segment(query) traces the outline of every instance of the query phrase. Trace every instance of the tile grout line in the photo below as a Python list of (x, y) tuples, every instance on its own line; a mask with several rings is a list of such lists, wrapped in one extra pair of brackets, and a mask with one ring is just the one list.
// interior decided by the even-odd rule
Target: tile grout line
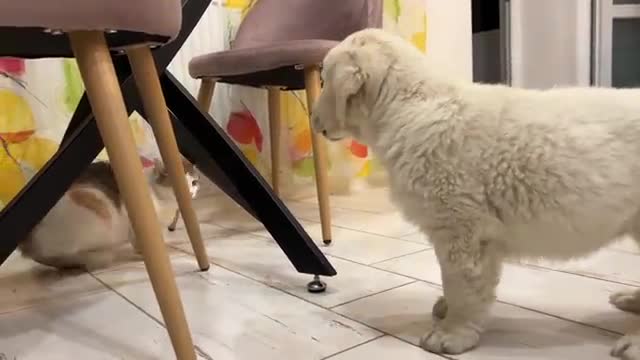
[[(421, 349), (426, 352), (428, 351), (421, 348), (421, 347), (410, 342), (393, 334), (366, 324), (356, 319), (350, 317), (346, 315), (335, 312), (334, 313), (345, 318), (373, 329), (383, 334), (374, 339), (367, 341), (355, 346), (348, 350), (353, 350), (353, 349), (371, 342), (378, 339), (382, 338), (386, 336), (393, 338), (404, 343), (416, 348)], [(427, 352), (431, 354), (440, 357), (444, 359), (453, 360), (458, 360), (452, 357), (448, 354), (440, 354)], [(330, 356), (331, 357), (337, 356), (340, 353), (337, 353)], [(342, 353), (347, 350), (339, 352)]]
[[(495, 302), (507, 305), (512, 306), (539, 314), (547, 316), (579, 325), (592, 328), (613, 334), (620, 335), (625, 335), (621, 333), (613, 330), (600, 327), (599, 326), (585, 323), (575, 320), (563, 317), (562, 316), (527, 307), (517, 304), (508, 302), (504, 300), (497, 300)], [(399, 273), (391, 270), (376, 267), (376, 269), (388, 272), (392, 274), (398, 275), (410, 278), (422, 283), (428, 284), (437, 288), (442, 289), (442, 285), (437, 283), (432, 282), (417, 278), (413, 276)]]
[[(216, 263), (209, 259), (210, 263), (214, 265), (253, 281), (279, 291), (283, 293), (297, 298), (311, 304), (333, 312), (339, 314), (332, 310), (333, 308), (347, 304), (355, 301), (364, 299), (373, 296), (408, 285), (421, 280), (397, 274), (393, 274), (405, 278), (408, 282), (398, 285), (393, 286), (393, 287), (368, 294), (363, 296), (334, 305), (329, 306), (315, 303), (294, 293), (279, 288), (260, 279), (258, 279), (221, 264)], [(186, 250), (174, 247), (175, 250), (179, 251), (191, 256), (194, 256)], [(366, 265), (350, 261), (353, 263), (359, 265), (366, 266)], [(388, 272), (383, 270), (375, 268), (372, 269)], [(345, 261), (349, 261), (346, 259), (339, 259)], [(332, 257), (330, 254), (326, 256)]]
[[(626, 286), (639, 287), (638, 283), (631, 281), (625, 281), (610, 279), (608, 278), (568, 271), (530, 263), (509, 262), (510, 265), (541, 270), (545, 270), (597, 280)], [(433, 250), (433, 247), (423, 242), (417, 242), (405, 239), (393, 238), (394, 239), (424, 245), (424, 249), (418, 250), (404, 254), (366, 264), (342, 257), (338, 255), (328, 254), (324, 254), (325, 256), (332, 257), (345, 261), (387, 272), (397, 275), (408, 276), (403, 274), (396, 273), (383, 268), (378, 268), (376, 266), (388, 261), (396, 260), (408, 256), (417, 254), (423, 252)], [(268, 239), (272, 240), (272, 237), (262, 234), (249, 231), (242, 231), (231, 228), (224, 227), (218, 224), (210, 224), (208, 225), (216, 226), (222, 230), (229, 230), (233, 231), (232, 236), (246, 234), (264, 239)], [(640, 256), (640, 254), (633, 253), (620, 250), (608, 249), (615, 252)], [(213, 240), (220, 239), (216, 235), (213, 235), (202, 240)], [(188, 240), (186, 240), (177, 245), (188, 244)], [(388, 236), (371, 233), (367, 233), (386, 237)], [(354, 231), (363, 232), (355, 229), (348, 229)], [(193, 254), (186, 252), (187, 255), (193, 256)], [(174, 249), (182, 251), (181, 249), (174, 247)], [(321, 249), (327, 246), (320, 246)]]
[[(397, 240), (408, 243), (422, 245), (428, 247), (429, 245), (423, 242), (419, 242), (401, 238), (397, 237), (390, 236), (377, 233), (365, 231), (358, 229), (351, 228), (339, 225), (333, 224), (332, 227), (338, 228), (343, 230), (347, 230), (357, 232), (364, 234), (373, 235), (389, 239)], [(249, 231), (238, 231), (238, 233), (245, 233), (264, 238), (273, 239), (270, 235), (268, 236), (263, 233), (259, 232)], [(320, 222), (318, 221), (301, 218), (298, 221), (308, 235), (309, 231), (303, 226), (305, 225), (300, 222), (302, 221), (310, 223), (314, 225), (320, 224)], [(212, 223), (222, 228), (229, 230), (234, 230), (233, 228), (217, 223)], [(320, 248), (327, 247), (323, 245), (319, 245)], [(263, 228), (262, 230), (269, 232)]]
[[(399, 288), (417, 283), (424, 283), (441, 288), (439, 284), (430, 282), (410, 276), (394, 272), (389, 270), (372, 267), (379, 270), (408, 278), (414, 281), (397, 286), (391, 289), (387, 289), (377, 293), (367, 295), (359, 299), (336, 305), (329, 307), (317, 304), (296, 295), (270, 285), (239, 272), (221, 265), (213, 263), (213, 264), (238, 275), (293, 297), (317, 307), (322, 308), (335, 314), (355, 322), (363, 326), (377, 331), (382, 334), (356, 345), (328, 356), (322, 359), (329, 359), (340, 354), (371, 342), (386, 336), (392, 337), (409, 345), (416, 347), (416, 345), (394, 335), (346, 315), (336, 312), (334, 309), (352, 302), (376, 295)], [(618, 335), (622, 335), (621, 333), (589, 324), (585, 324), (571, 319), (567, 319), (556, 315), (514, 304), (503, 301), (496, 302), (513, 306), (522, 309), (579, 325), (596, 329), (609, 333)], [(133, 306), (161, 326), (166, 329), (163, 323), (122, 294), (91, 273), (88, 273), (105, 288), (114, 293)], [(207, 353), (203, 351), (200, 347), (194, 344), (194, 346), (199, 355), (210, 357)], [(182, 249), (173, 247), (174, 249), (187, 255), (193, 255)], [(455, 358), (450, 357), (439, 354), (435, 354), (445, 359), (455, 360)], [(365, 266), (369, 266), (352, 261), (350, 262)], [(350, 261), (347, 258), (341, 260)]]
[(90, 274), (93, 278), (102, 284), (111, 291), (123, 299), (139, 311), (144, 314), (155, 322), (162, 327), (166, 329), (164, 323), (138, 305), (123, 294), (93, 274)]
[[(326, 253), (327, 257), (331, 257), (399, 276), (411, 281), (406, 283), (339, 304), (330, 306), (320, 305), (301, 297), (240, 272), (215, 263), (209, 258), (209, 262), (230, 272), (308, 303), (314, 306), (319, 307), (381, 333), (374, 337), (361, 343), (337, 352), (321, 359), (329, 359), (387, 336), (394, 338), (415, 347), (416, 345), (402, 339), (392, 334), (387, 333), (377, 328), (343, 314), (337, 313), (334, 309), (354, 302), (417, 283), (426, 283), (441, 288), (441, 285), (390, 270), (376, 267), (385, 262), (430, 250), (430, 247), (414, 252), (366, 264)], [(82, 295), (89, 295), (108, 291), (114, 293), (159, 324), (162, 328), (166, 328), (162, 322), (136, 304), (121, 293), (97, 277), (93, 273), (87, 272), (105, 288), (91, 292)], [(496, 301), (504, 304), (582, 326), (594, 328), (608, 333), (619, 334), (618, 332), (573, 320), (552, 314), (503, 301)], [(637, 287), (637, 285), (566, 271), (529, 264), (512, 264), (517, 266), (528, 267), (535, 269), (552, 271), (612, 283)], [(214, 223), (211, 224), (225, 230), (233, 230), (232, 236), (243, 234), (249, 234), (253, 236), (273, 240), (268, 236), (264, 236), (256, 233), (239, 230)], [(336, 226), (344, 229), (415, 243), (417, 242), (350, 228)], [(193, 256), (190, 252), (174, 246), (166, 245), (182, 253)], [(194, 344), (199, 356), (202, 350)], [(436, 354), (446, 359), (454, 359), (447, 356)], [(213, 236), (207, 240), (219, 239), (219, 237)], [(180, 245), (189, 243), (185, 241)], [(39, 303), (31, 307), (39, 306)], [(187, 275), (182, 274), (175, 277)]]
[[(353, 302), (357, 300), (349, 301), (342, 304), (329, 307), (315, 303), (299, 296), (247, 275), (224, 266), (212, 262), (213, 264), (238, 275), (271, 288), (308, 303), (326, 310), (384, 334), (390, 336), (413, 346), (415, 345), (389, 333), (358, 320), (337, 312), (333, 309), (337, 307)], [(408, 275), (395, 272), (391, 270), (371, 266), (382, 262), (372, 263), (371, 265), (365, 264), (338, 256), (326, 254), (326, 256), (336, 258), (341, 260), (368, 267), (399, 276), (414, 280), (414, 281), (375, 293), (364, 296), (359, 299), (360, 300), (370, 297), (395, 289), (421, 282), (442, 289), (441, 285)], [(621, 333), (595, 325), (583, 323), (576, 320), (566, 318), (553, 314), (500, 300), (496, 302), (536, 313), (563, 321), (569, 322), (577, 325), (595, 329), (612, 334), (623, 335)], [(191, 256), (194, 256), (187, 251), (174, 247), (174, 249)], [(253, 233), (248, 233), (262, 238), (271, 238)], [(429, 249), (424, 249), (417, 252), (427, 251)], [(239, 230), (238, 233), (247, 233)], [(448, 359), (453, 359), (455, 358), (444, 357)]]
[[(390, 239), (393, 239), (414, 244), (423, 244), (425, 243), (421, 243), (405, 239), (398, 237), (391, 236), (377, 233), (363, 230), (359, 229), (356, 229), (341, 225), (337, 224), (332, 224), (332, 227), (341, 228), (339, 229), (355, 231), (366, 234), (378, 236)], [(299, 219), (307, 222), (311, 222), (315, 224), (320, 224), (320, 222), (321, 221), (302, 218)], [(406, 234), (408, 235), (404, 235), (402, 236), (407, 236), (411, 234)]]
[(367, 265), (365, 265), (376, 269), (379, 269), (374, 266), (381, 264), (385, 262), (396, 260), (408, 256), (419, 254), (419, 253), (429, 251), (433, 249), (432, 247), (427, 247), (427, 248), (420, 250), (419, 250), (402, 255), (395, 256), (390, 258), (374, 262)]
[(406, 279), (411, 281), (409, 282), (394, 286), (390, 288), (373, 293), (364, 295), (355, 299), (353, 299), (334, 305), (325, 307), (332, 311), (336, 308), (356, 302), (374, 296), (380, 295), (400, 288), (409, 285), (414, 284), (419, 281), (408, 278)]
[[(375, 337), (373, 339), (351, 347), (354, 348), (384, 336), (389, 336), (394, 338), (407, 344), (415, 347), (419, 347), (395, 335), (344, 314), (338, 312), (333, 309), (339, 305), (329, 307), (315, 303), (298, 295), (276, 287), (272, 285), (256, 279), (220, 264), (212, 263), (221, 268), (245, 278), (273, 289), (312, 305), (328, 311), (334, 314), (359, 324), (365, 327), (376, 331), (382, 334)], [(395, 289), (414, 284), (417, 282), (425, 282), (418, 279), (413, 278), (413, 281), (408, 283), (396, 286), (393, 288)], [(370, 294), (361, 298), (360, 300), (380, 294), (394, 289), (387, 289), (379, 292)], [(442, 354), (434, 354), (445, 359), (456, 360), (455, 358), (449, 357)], [(411, 279), (412, 278), (399, 274), (395, 275), (407, 277)], [(185, 251), (180, 249), (178, 250)]]
[[(339, 227), (344, 230), (348, 230), (365, 234), (378, 236), (393, 240), (398, 240), (406, 243), (423, 246), (423, 248), (414, 252), (418, 252), (432, 249), (432, 246), (426, 243), (414, 241), (382, 235), (374, 233), (362, 231), (355, 229)], [(233, 236), (245, 234), (263, 239), (274, 240), (267, 230), (262, 229), (268, 233), (253, 231), (241, 231), (237, 230), (229, 236)], [(231, 227), (227, 227), (213, 222), (213, 225), (217, 226), (224, 230), (235, 230)], [(329, 245), (319, 244), (314, 240), (319, 249), (329, 248), (334, 245)], [(205, 238), (203, 236), (203, 240), (216, 240), (221, 238), (212, 235)], [(375, 263), (386, 261), (392, 258), (376, 261)], [(406, 253), (408, 254), (396, 256), (401, 257), (412, 253)], [(325, 256), (330, 255), (323, 252)], [(305, 228), (305, 232), (309, 233)], [(188, 243), (186, 241), (182, 243)], [(212, 225), (212, 223), (208, 224)], [(332, 225), (338, 227), (338, 226)]]
[[(569, 322), (578, 325), (591, 328), (618, 335), (623, 335), (622, 333), (595, 325), (585, 323), (575, 320), (567, 318), (554, 314), (512, 303), (502, 300), (496, 300), (497, 303), (508, 305), (560, 320)], [(411, 276), (412, 275), (403, 274), (387, 269), (372, 266), (339, 256), (326, 254), (327, 257), (333, 257), (341, 260), (368, 267), (385, 272), (410, 279), (415, 281), (395, 287), (397, 288), (418, 282), (425, 283), (436, 287), (442, 290), (442, 285)], [(312, 302), (297, 295), (275, 287), (262, 281), (253, 278), (249, 276), (216, 263), (212, 263), (215, 265), (252, 280), (302, 300), (330, 311), (378, 331), (380, 330), (364, 323), (350, 318), (342, 314), (336, 312), (331, 309), (335, 307), (327, 307)], [(192, 256), (194, 255), (182, 249), (173, 248), (189, 255)], [(371, 296), (377, 295), (377, 292), (361, 298), (361, 300)], [(391, 333), (387, 335), (393, 336)], [(387, 291), (386, 289), (381, 292)], [(420, 250), (424, 251), (428, 250)]]
[(589, 279), (601, 281), (614, 284), (623, 285), (632, 287), (636, 287), (636, 288), (640, 286), (638, 283), (627, 282), (618, 280), (609, 279), (601, 277), (579, 273), (571, 272), (571, 271), (552, 268), (539, 265), (522, 263), (522, 264), (512, 263), (510, 264), (526, 268), (528, 267), (534, 269), (550, 271), (564, 274), (576, 276)]
[[(29, 310), (47, 305), (60, 303), (64, 300), (69, 300), (67, 299), (62, 299), (55, 296), (51, 297), (47, 296), (46, 298), (41, 298), (37, 300), (28, 302), (25, 304), (11, 310), (4, 311), (0, 311), (0, 316), (16, 313)], [(103, 287), (99, 289), (95, 289), (77, 293), (72, 295), (74, 300), (100, 294), (101, 293), (107, 293), (111, 292), (111, 289), (107, 288), (102, 283)]]
[[(349, 211), (358, 212), (370, 215), (386, 215), (388, 214), (384, 212), (380, 212), (370, 211), (360, 209), (352, 208), (341, 206), (333, 205), (332, 203), (331, 207), (337, 209)], [(314, 204), (317, 204), (317, 202), (309, 202), (290, 199), (288, 201), (299, 204), (300, 205), (306, 205), (318, 210), (319, 212), (319, 207), (314, 207)]]
[[(363, 326), (366, 328), (374, 330), (385, 336), (389, 336), (415, 347), (416, 345), (385, 331), (372, 326), (352, 317), (339, 313), (332, 308), (311, 301), (298, 295), (276, 287), (272, 285), (256, 279), (220, 264), (210, 262), (214, 265), (244, 278), (268, 287), (316, 307), (323, 309), (343, 318), (347, 319)], [(417, 279), (413, 279), (414, 281), (394, 287), (397, 288), (410, 285), (421, 281)], [(376, 293), (370, 294), (362, 298), (370, 297), (391, 290), (387, 289)], [(446, 357), (441, 354), (437, 354), (446, 359), (455, 360), (454, 358)], [(189, 253), (181, 249), (176, 249), (190, 255)], [(361, 343), (352, 347), (356, 347), (364, 343)], [(374, 338), (379, 338), (382, 336), (379, 335)]]
[[(155, 322), (161, 327), (165, 329), (165, 333), (167, 330), (165, 324), (159, 319), (154, 316), (150, 313), (145, 310), (123, 294), (115, 289), (92, 273), (89, 273), (94, 279), (100, 283), (109, 290), (121, 298), (126, 302)], [(196, 342), (194, 337), (193, 342), (194, 349), (197, 355), (206, 360), (213, 360), (213, 357), (203, 350)], [(189, 330), (192, 336), (194, 335), (190, 327)], [(184, 275), (178, 275), (174, 274), (174, 278)], [(186, 309), (185, 311), (185, 317), (186, 315)]]
[(385, 334), (381, 334), (377, 336), (371, 339), (370, 339), (358, 344), (339, 351), (328, 356), (322, 358), (319, 360), (327, 360), (344, 353), (359, 347), (362, 346), (366, 345), (372, 342), (382, 338), (386, 336)]
[[(214, 265), (233, 273), (244, 278), (268, 287), (316, 307), (326, 310), (334, 314), (359, 324), (365, 327), (376, 331), (382, 334), (375, 337), (374, 340), (383, 336), (389, 336), (414, 347), (420, 347), (395, 335), (344, 314), (335, 311), (334, 308), (342, 305), (337, 305), (330, 307), (315, 303), (298, 295), (276, 287), (272, 285), (259, 280), (223, 265), (222, 265), (209, 261)], [(395, 289), (414, 284), (417, 282), (427, 282), (414, 278), (395, 273), (393, 274), (414, 280), (408, 283), (396, 286), (392, 289), (388, 289), (375, 293), (370, 294), (359, 299), (360, 300), (370, 297)], [(455, 358), (449, 357), (442, 354), (434, 354), (445, 359), (456, 360)], [(177, 250), (192, 256), (189, 252), (178, 248), (173, 248)], [(366, 341), (351, 347), (354, 348), (371, 341)], [(366, 266), (366, 265), (353, 262), (357, 264)], [(345, 259), (341, 260), (350, 261)], [(384, 271), (383, 269), (377, 269)], [(393, 272), (385, 271), (391, 273)]]
[[(421, 280), (416, 278), (396, 273), (351, 260), (346, 258), (342, 258), (334, 255), (326, 254), (327, 257), (334, 258), (357, 265), (363, 266), (371, 269), (395, 275), (408, 280), (408, 282), (394, 286), (390, 288), (382, 290), (340, 303), (335, 305), (327, 306), (314, 303), (295, 294), (276, 287), (262, 280), (243, 273), (237, 270), (231, 269), (224, 265), (216, 263), (209, 259), (210, 263), (247, 278), (285, 293), (296, 297), (329, 310), (355, 301), (364, 299), (368, 297), (380, 294), (407, 285), (414, 283)], [(172, 248), (189, 256), (195, 256), (191, 253), (189, 251), (182, 248), (170, 246)], [(402, 256), (407, 256), (415, 253), (409, 253)], [(416, 252), (417, 253), (426, 250), (421, 250)], [(384, 260), (380, 262), (387, 261)]]
[[(425, 248), (417, 251), (374, 262), (369, 264), (354, 262), (355, 263), (366, 266), (373, 267), (379, 270), (385, 270), (374, 266), (381, 263), (401, 258), (405, 256), (416, 254), (424, 251), (431, 250), (432, 246), (423, 242), (414, 241), (399, 237), (395, 237), (356, 229), (334, 224), (333, 226), (343, 229), (379, 236), (425, 246)], [(577, 273), (533, 264), (524, 264), (512, 263), (512, 265), (527, 266), (538, 269), (542, 269), (592, 279), (599, 280), (622, 285), (638, 287), (637, 283), (615, 280), (597, 276)], [(216, 223), (212, 224), (223, 229), (231, 230), (235, 230), (234, 235), (244, 234), (244, 233), (262, 238), (273, 239), (269, 236), (258, 232), (250, 231), (242, 231)], [(622, 250), (614, 249), (608, 249), (614, 252), (635, 255), (640, 255), (640, 254)], [(301, 219), (301, 220), (318, 224), (319, 222), (315, 220)], [(327, 256), (332, 256), (340, 259), (350, 261), (346, 259), (339, 256), (324, 254)], [(402, 237), (405, 237), (415, 233), (410, 233)], [(213, 237), (206, 238), (212, 240), (216, 238), (212, 236)], [(355, 209), (349, 209), (347, 210), (360, 211)]]
[[(415, 244), (424, 244), (424, 242), (413, 241), (403, 238), (414, 234), (420, 231), (414, 231), (401, 234), (403, 235), (395, 236), (387, 235), (374, 232), (367, 231), (346, 226), (337, 224), (332, 224), (332, 226), (342, 229), (354, 231), (367, 234), (374, 235), (391, 239), (399, 240)], [(298, 222), (302, 222), (301, 221), (313, 223), (315, 225), (320, 223), (320, 221), (315, 219), (309, 218), (305, 216), (297, 216), (290, 208), (290, 210)], [(241, 231), (231, 227), (215, 222), (210, 223), (225, 229), (234, 230), (238, 231), (240, 233), (249, 233), (253, 234), (257, 236), (266, 237), (260, 234), (253, 231)], [(344, 210), (346, 210), (363, 213), (363, 215), (369, 215), (384, 216), (384, 213), (379, 213), (367, 212), (359, 210), (342, 208)], [(266, 230), (263, 226), (262, 230)]]

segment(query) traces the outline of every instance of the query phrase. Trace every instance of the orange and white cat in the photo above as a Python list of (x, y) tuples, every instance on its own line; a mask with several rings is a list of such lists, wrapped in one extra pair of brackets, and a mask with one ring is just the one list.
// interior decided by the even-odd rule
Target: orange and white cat
[[(105, 267), (113, 263), (129, 243), (137, 250), (136, 239), (122, 198), (109, 162), (96, 162), (91, 164), (42, 220), (19, 246), (23, 255), (42, 264), (58, 268), (82, 268), (90, 270)], [(162, 164), (156, 160), (154, 169), (147, 175), (153, 201), (161, 223), (165, 224), (169, 222), (176, 207), (176, 202), (168, 176)], [(183, 160), (187, 181), (191, 192), (194, 196), (199, 188), (199, 179), (193, 165)]]

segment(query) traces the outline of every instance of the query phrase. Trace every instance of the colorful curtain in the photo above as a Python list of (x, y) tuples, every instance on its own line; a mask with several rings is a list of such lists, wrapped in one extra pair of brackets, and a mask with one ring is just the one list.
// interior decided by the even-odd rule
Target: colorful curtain
[[(83, 86), (75, 61), (68, 59), (25, 60), (0, 57), (0, 170), (0, 208), (7, 204), (55, 152), (70, 118), (83, 92)], [(270, 171), (269, 134), (265, 90), (221, 85), (217, 87), (211, 112), (254, 166), (267, 178)], [(205, 52), (227, 49), (242, 18), (257, 0), (228, 0), (215, 2), (171, 65), (170, 69), (194, 94), (198, 84), (186, 74), (186, 64), (191, 57)], [(313, 184), (313, 163), (306, 100), (303, 92), (283, 92), (281, 107), (286, 130), (284, 138), (286, 151), (283, 173), (283, 188), (285, 193), (294, 194), (301, 189)], [(339, 193), (349, 191), (354, 181), (363, 180), (376, 185), (383, 178), (375, 159), (371, 157), (367, 147), (351, 140), (330, 144), (330, 173), (332, 190)], [(422, 51), (426, 50), (427, 27), (426, 5), (424, 0), (384, 0), (384, 28), (401, 35), (413, 43)], [(158, 152), (148, 124), (135, 112), (130, 120), (141, 157), (146, 166), (152, 164), (151, 159), (158, 157)], [(98, 158), (107, 159), (104, 151)]]

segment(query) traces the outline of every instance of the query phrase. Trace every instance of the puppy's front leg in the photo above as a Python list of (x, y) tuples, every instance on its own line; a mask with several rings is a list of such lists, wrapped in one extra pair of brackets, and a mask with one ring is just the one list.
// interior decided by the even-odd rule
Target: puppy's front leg
[(499, 280), (501, 265), (501, 260), (491, 243), (480, 241), (474, 237), (473, 233), (468, 231), (467, 237), (462, 234), (454, 234), (432, 238), (437, 256), (441, 267), (444, 293), (444, 304), (442, 299), (433, 307), (438, 313), (434, 316), (443, 320), (434, 322), (431, 329), (424, 335), (421, 341), (421, 346), (426, 350), (437, 353), (458, 354), (470, 349), (478, 343), (483, 323), (495, 298), (495, 290)]
[[(626, 360), (640, 360), (640, 331), (636, 331), (627, 334), (617, 341), (612, 350), (611, 356)], [(640, 313), (640, 289), (634, 289), (617, 292), (611, 295), (610, 302), (619, 309), (625, 311), (637, 314)]]

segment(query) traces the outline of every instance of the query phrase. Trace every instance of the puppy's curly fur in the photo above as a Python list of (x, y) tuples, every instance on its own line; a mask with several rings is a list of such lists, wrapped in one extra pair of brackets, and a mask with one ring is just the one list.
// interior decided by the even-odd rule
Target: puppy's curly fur
[[(470, 83), (456, 78), (434, 64), (407, 42), (381, 30), (367, 29), (352, 35), (328, 53), (323, 64), (324, 88), (315, 106), (312, 121), (314, 130), (334, 141), (351, 136), (368, 145), (388, 170), (393, 198), (406, 217), (428, 235), (433, 244), (442, 270), (444, 297), (434, 308), (439, 320), (425, 334), (421, 344), (427, 350), (440, 353), (462, 353), (478, 344), (483, 322), (494, 299), (503, 260), (507, 258), (528, 258), (567, 259), (586, 255), (608, 244), (621, 235), (629, 235), (640, 241), (640, 89), (569, 88), (540, 91)], [(612, 355), (625, 359), (640, 359), (640, 333), (626, 336), (613, 348)], [(640, 292), (611, 297), (612, 304), (624, 309), (640, 309)]]

